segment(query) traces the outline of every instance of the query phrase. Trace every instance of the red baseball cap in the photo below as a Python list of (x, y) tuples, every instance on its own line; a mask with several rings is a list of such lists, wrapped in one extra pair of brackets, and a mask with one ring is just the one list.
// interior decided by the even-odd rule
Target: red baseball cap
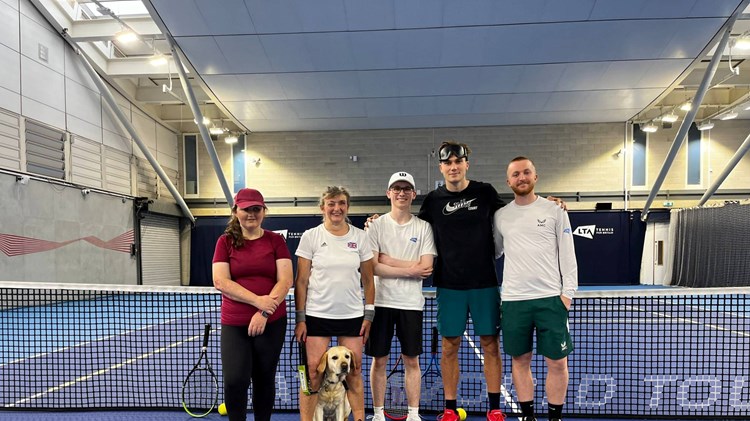
[(254, 206), (261, 206), (266, 208), (262, 194), (258, 190), (249, 188), (243, 188), (237, 192), (234, 198), (234, 203), (239, 209), (243, 209)]

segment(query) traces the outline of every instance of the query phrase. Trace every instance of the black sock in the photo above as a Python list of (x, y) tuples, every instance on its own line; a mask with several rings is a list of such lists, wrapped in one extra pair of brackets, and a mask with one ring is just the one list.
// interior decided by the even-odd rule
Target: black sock
[(552, 404), (548, 404), (549, 414), (549, 418), (552, 419), (561, 419), (562, 417), (562, 412), (563, 404), (556, 405)]
[(533, 400), (531, 401), (519, 402), (520, 408), (521, 408), (522, 416), (527, 417), (534, 417), (535, 413), (534, 412), (534, 404)]
[(445, 403), (445, 405), (446, 409), (450, 409), (454, 411), (455, 413), (457, 410), (457, 400), (447, 400), (446, 398)]
[(489, 409), (491, 410), (500, 409), (500, 398), (501, 394), (499, 393), (492, 393), (488, 392)]

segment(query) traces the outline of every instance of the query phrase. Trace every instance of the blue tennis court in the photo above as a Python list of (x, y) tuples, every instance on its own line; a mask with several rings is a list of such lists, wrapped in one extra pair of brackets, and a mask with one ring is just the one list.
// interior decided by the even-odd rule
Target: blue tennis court
[[(219, 350), (219, 317), (220, 295), (210, 288), (169, 288), (79, 289), (67, 286), (63, 289), (35, 285), (30, 289), (14, 287), (1, 288), (3, 308), (0, 336), (1, 419), (52, 419), (86, 419), (88, 409), (98, 408), (95, 419), (114, 419), (137, 408), (137, 419), (190, 419), (180, 408), (181, 383), (198, 356), (204, 323), (211, 323), (213, 328), (208, 355), (222, 382)], [(607, 417), (654, 418), (660, 417), (747, 418), (750, 414), (750, 308), (747, 289), (695, 290), (668, 288), (645, 288), (634, 290), (582, 288), (571, 312), (570, 323), (576, 349), (570, 357), (570, 382), (565, 409), (566, 417), (602, 418)], [(459, 358), (462, 372), (458, 404), (474, 415), (486, 412), (486, 394), (479, 343), (470, 328), (465, 335)], [(290, 319), (286, 342), (277, 376), (277, 408), (296, 418), (298, 384), (295, 370), (298, 358), (292, 339), (293, 323)], [(504, 412), (519, 413), (510, 375), (510, 360), (506, 358), (503, 384)], [(426, 415), (443, 409), (442, 385), (424, 385), (435, 393), (423, 394), (422, 409)], [(543, 359), (536, 358), (532, 367), (536, 381), (537, 413), (545, 414)], [(429, 331), (435, 320), (434, 292), (427, 290), (424, 340), (427, 349)], [(364, 359), (364, 374), (368, 381), (369, 358)], [(426, 367), (430, 353), (425, 353), (421, 362)]]

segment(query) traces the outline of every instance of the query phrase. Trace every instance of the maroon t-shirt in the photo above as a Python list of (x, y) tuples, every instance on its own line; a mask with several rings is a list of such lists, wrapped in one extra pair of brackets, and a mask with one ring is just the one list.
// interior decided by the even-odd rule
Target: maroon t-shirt
[[(282, 235), (264, 229), (263, 237), (253, 240), (245, 240), (242, 247), (235, 249), (232, 244), (232, 238), (225, 234), (220, 237), (217, 242), (212, 263), (223, 262), (229, 263), (232, 280), (257, 295), (267, 295), (271, 292), (277, 281), (277, 272), (276, 261), (280, 259), (292, 259)], [(226, 296), (222, 296), (221, 323), (236, 326), (246, 326), (258, 309), (251, 305), (235, 301)], [(286, 315), (286, 302), (282, 301), (277, 309), (269, 318), (269, 322), (276, 320)]]

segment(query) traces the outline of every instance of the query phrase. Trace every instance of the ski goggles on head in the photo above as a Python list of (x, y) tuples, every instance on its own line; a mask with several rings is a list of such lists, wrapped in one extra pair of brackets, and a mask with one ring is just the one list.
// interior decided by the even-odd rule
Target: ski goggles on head
[(453, 155), (459, 159), (467, 157), (466, 149), (464, 146), (456, 144), (449, 144), (443, 146), (439, 151), (439, 161), (445, 161), (449, 160), (450, 156)]

